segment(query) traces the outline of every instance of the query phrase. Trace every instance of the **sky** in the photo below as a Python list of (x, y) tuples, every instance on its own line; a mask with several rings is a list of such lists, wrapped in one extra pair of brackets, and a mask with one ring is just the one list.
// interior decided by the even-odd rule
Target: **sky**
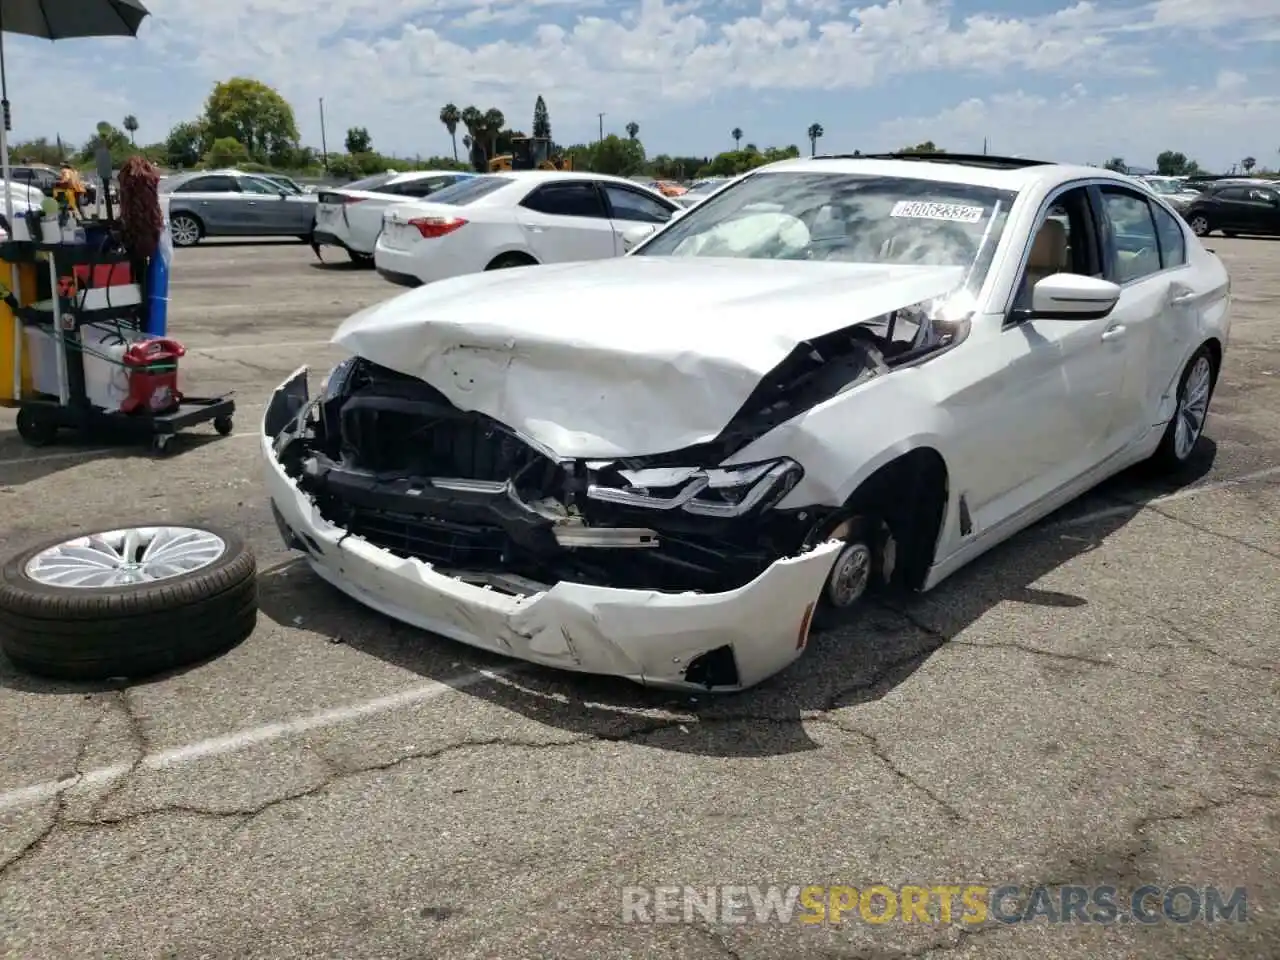
[(140, 142), (160, 140), (174, 123), (196, 117), (214, 82), (236, 76), (251, 76), (274, 86), (293, 104), (304, 143), (319, 147), (322, 97), (329, 149), (338, 149), (348, 126), (366, 126), (378, 151), (401, 156), (448, 154), (450, 141), (437, 116), (444, 102), (501, 109), (512, 126), (529, 130), (536, 95), (545, 96), (556, 141), (566, 145), (596, 138), (601, 113), (606, 134), (636, 122), (648, 154), (711, 155), (732, 147), (731, 129), (742, 128), (745, 144), (802, 146), (810, 123), (824, 126), (820, 152), (888, 151), (929, 139), (952, 152), (980, 152), (985, 138), (992, 153), (1091, 163), (1118, 156), (1135, 166), (1153, 166), (1160, 150), (1178, 149), (1210, 169), (1225, 170), (1248, 155), (1274, 170), (1280, 158), (1280, 0), (1112, 0), (1066, 4), (1059, 0), (694, 0), (202, 0), (143, 0), (152, 12), (135, 39), (44, 41), (8, 35), (4, 38), (15, 140), (57, 135), (81, 144), (99, 121), (138, 117)]

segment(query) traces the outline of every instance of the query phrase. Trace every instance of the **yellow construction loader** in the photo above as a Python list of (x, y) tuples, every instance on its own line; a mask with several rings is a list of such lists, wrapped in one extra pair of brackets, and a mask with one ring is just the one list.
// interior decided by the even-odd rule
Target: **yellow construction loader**
[(527, 137), (514, 137), (512, 141), (512, 152), (493, 157), (488, 164), (489, 173), (516, 170), (547, 170), (570, 171), (574, 168), (571, 158), (551, 153), (552, 143), (549, 138)]

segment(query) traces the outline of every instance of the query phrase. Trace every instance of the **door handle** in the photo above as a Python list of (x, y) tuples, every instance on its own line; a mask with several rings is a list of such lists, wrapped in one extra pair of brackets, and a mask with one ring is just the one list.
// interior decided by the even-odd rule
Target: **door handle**
[(1171, 296), (1170, 300), (1170, 304), (1176, 306), (1186, 305), (1192, 302), (1196, 299), (1196, 295), (1194, 291), (1186, 291)]
[(1102, 333), (1101, 338), (1104, 342), (1108, 342), (1118, 340), (1122, 338), (1126, 331), (1126, 326), (1118, 324), (1109, 328)]
[(250, 200), (249, 202), (248, 200), (248, 205), (256, 205), (257, 201)]

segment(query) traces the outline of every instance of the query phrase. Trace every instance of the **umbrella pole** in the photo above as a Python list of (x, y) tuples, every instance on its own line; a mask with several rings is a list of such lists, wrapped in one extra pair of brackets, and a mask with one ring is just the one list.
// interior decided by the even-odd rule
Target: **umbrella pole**
[[(5, 68), (3, 38), (3, 13), (0, 11), (0, 177), (4, 190), (4, 213), (11, 240), (14, 228), (13, 199), (11, 189), (11, 174), (8, 141), (8, 131), (10, 120), (10, 109), (7, 94), (7, 78)], [(20, 400), (22, 395), (22, 367), (23, 327), (16, 311), (13, 316), (12, 375), (12, 400)], [(15, 302), (22, 303), (22, 296), (20, 288), (20, 271), (17, 263), (10, 263), (11, 276), (9, 286)]]

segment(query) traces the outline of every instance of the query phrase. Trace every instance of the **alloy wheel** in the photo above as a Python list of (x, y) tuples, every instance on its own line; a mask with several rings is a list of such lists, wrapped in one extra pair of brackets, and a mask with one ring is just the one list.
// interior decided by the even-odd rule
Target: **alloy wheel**
[(1206, 420), (1212, 383), (1212, 366), (1208, 357), (1202, 355), (1197, 358), (1187, 378), (1177, 409), (1174, 442), (1174, 452), (1177, 460), (1185, 460), (1193, 450), (1203, 431)]
[(200, 234), (199, 225), (189, 217), (179, 216), (172, 220), (170, 225), (171, 233), (176, 246), (192, 246), (199, 240)]
[(1202, 216), (1195, 216), (1190, 221), (1190, 226), (1194, 234), (1199, 237), (1206, 236), (1209, 232), (1209, 225), (1207, 219)]
[(188, 575), (217, 561), (227, 551), (225, 540), (212, 532), (193, 528), (161, 526), (127, 528), (80, 537), (46, 548), (30, 559), (25, 568), (26, 577), (45, 586), (71, 589), (116, 587), (153, 582)]

